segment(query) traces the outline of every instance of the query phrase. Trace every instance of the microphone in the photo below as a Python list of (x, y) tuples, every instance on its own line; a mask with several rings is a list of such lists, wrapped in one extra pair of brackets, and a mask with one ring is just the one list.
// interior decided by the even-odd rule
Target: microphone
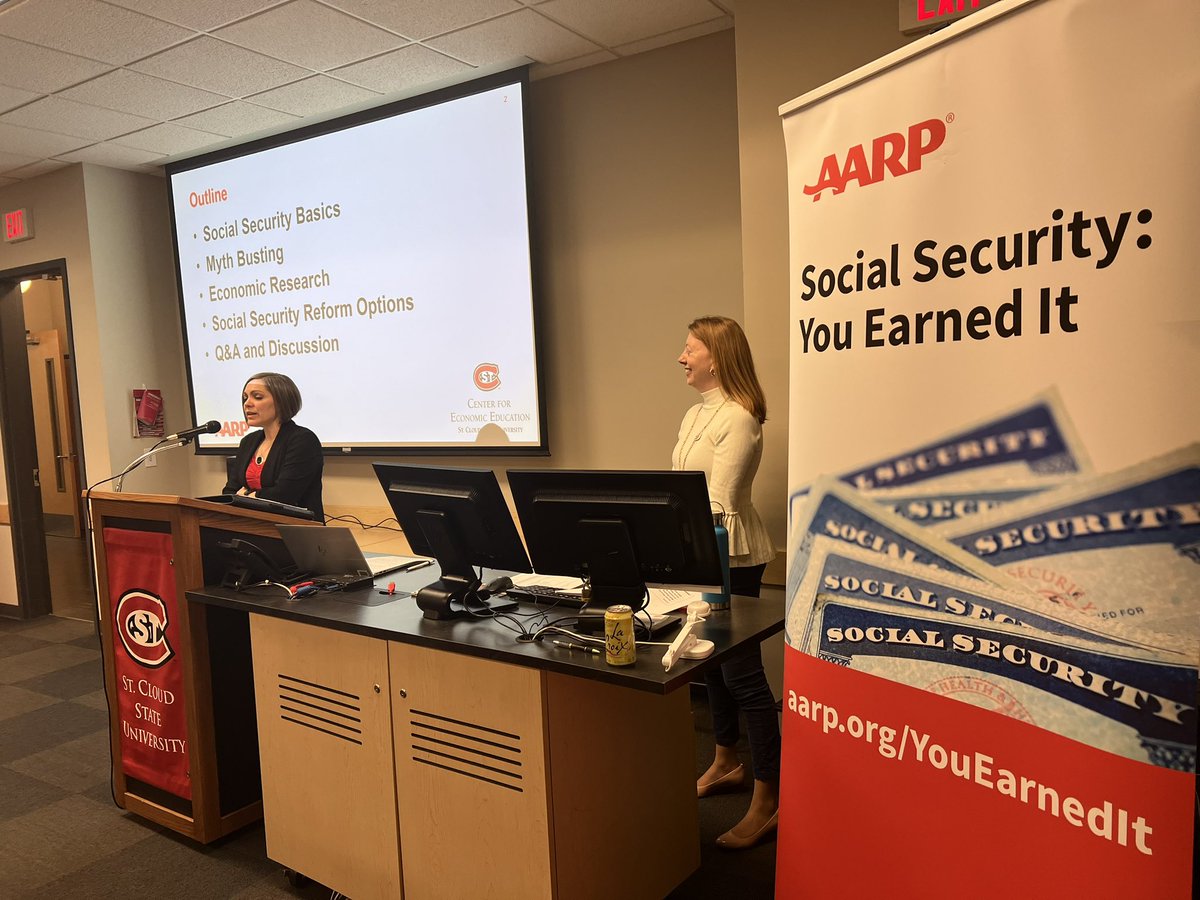
[(187, 444), (196, 436), (200, 434), (211, 434), (219, 432), (222, 426), (218, 420), (211, 420), (204, 424), (196, 426), (168, 436), (161, 440), (153, 447), (139, 456), (122, 470), (119, 474), (107, 480), (115, 480), (115, 491), (121, 492), (124, 478), (127, 474), (136, 468), (145, 460), (162, 451), (176, 448)]
[(202, 425), (198, 425), (174, 434), (169, 435), (162, 439), (164, 443), (179, 440), (189, 440), (200, 434), (214, 434), (220, 431), (222, 427), (221, 423), (216, 420), (210, 420)]

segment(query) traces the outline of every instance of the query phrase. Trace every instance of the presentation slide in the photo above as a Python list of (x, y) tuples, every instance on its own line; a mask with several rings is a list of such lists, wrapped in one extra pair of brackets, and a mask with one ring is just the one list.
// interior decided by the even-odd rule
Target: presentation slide
[(241, 412), (241, 392), (246, 379), (260, 371), (280, 372), (294, 379), (304, 400), (296, 421), (314, 431), (327, 448), (424, 450), (488, 448), (488, 452), (543, 446), (536, 350), (528, 220), (522, 82), (516, 82), (247, 154), (169, 171), (193, 410), (198, 421), (219, 420), (222, 432), (202, 438), (202, 449), (234, 448), (248, 429)]

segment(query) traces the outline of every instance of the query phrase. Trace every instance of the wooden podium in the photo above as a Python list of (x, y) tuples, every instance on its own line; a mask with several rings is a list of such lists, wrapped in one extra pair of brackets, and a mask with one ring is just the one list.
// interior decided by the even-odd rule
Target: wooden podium
[[(219, 582), (229, 559), (221, 545), (240, 535), (258, 536), (254, 543), (269, 550), (281, 545), (274, 524), (303, 524), (301, 520), (201, 500), (161, 495), (92, 492), (89, 500), (96, 539), (101, 628), (116, 797), (121, 807), (206, 844), (262, 817), (262, 799), (248, 618), (245, 613), (187, 603), (184, 592)], [(166, 593), (175, 595), (170, 648), (161, 652), (166, 658), (139, 659), (141, 648), (130, 643), (128, 628), (141, 635), (145, 626), (155, 629), (155, 610), (135, 607), (157, 602), (153, 591), (125, 591), (121, 598), (111, 597), (110, 561), (117, 565), (116, 536), (150, 539), (158, 549), (152, 554), (136, 554), (135, 565), (157, 567)], [(186, 789), (173, 791), (128, 774), (125, 747), (132, 746), (131, 754), (145, 752), (131, 740), (158, 750), (180, 748), (177, 764)], [(168, 662), (179, 687), (181, 712), (180, 728), (186, 723), (186, 741), (169, 742), (155, 734), (156, 703), (162, 692), (152, 680)], [(134, 595), (130, 611), (114, 617), (114, 600)], [(120, 703), (137, 715), (125, 716)]]

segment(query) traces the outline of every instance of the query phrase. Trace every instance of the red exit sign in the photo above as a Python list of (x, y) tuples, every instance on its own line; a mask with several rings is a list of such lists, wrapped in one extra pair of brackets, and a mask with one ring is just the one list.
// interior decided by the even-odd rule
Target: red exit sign
[(994, 3), (999, 0), (899, 0), (899, 19), (901, 32), (907, 35), (921, 34), (947, 24)]
[(5, 241), (11, 243), (29, 239), (33, 237), (31, 216), (27, 207), (3, 213)]

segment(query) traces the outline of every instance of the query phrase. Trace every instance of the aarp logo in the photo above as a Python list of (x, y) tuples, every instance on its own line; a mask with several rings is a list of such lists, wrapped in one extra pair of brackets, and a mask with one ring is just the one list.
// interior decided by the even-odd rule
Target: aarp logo
[(116, 630), (128, 655), (142, 666), (149, 668), (159, 668), (174, 656), (174, 651), (167, 639), (166, 629), (168, 624), (166, 607), (162, 600), (153, 594), (140, 590), (129, 590), (118, 601), (115, 619)]
[(905, 132), (893, 132), (875, 138), (868, 144), (857, 144), (846, 150), (841, 162), (836, 153), (825, 157), (815, 184), (804, 186), (804, 193), (813, 197), (814, 202), (820, 199), (823, 191), (829, 190), (835, 195), (842, 193), (854, 181), (861, 187), (878, 183), (889, 175), (896, 177), (921, 170), (923, 159), (943, 145), (947, 132), (946, 124), (955, 120), (952, 112), (944, 119), (929, 119), (909, 126)]
[(481, 363), (475, 367), (473, 375), (474, 384), (481, 391), (492, 391), (499, 387), (501, 382), (498, 364), (492, 363)]

